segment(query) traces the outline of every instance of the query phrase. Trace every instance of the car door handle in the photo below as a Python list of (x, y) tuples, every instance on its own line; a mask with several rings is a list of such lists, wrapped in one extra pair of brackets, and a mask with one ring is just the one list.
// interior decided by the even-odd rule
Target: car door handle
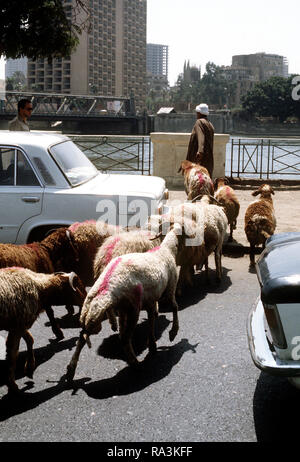
[(40, 198), (35, 196), (24, 196), (23, 198), (22, 196), (22, 201), (32, 203), (39, 202)]

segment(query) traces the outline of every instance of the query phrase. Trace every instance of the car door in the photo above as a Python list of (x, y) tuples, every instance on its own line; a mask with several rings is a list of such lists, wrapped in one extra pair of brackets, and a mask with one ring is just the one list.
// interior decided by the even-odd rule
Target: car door
[(9, 147), (0, 147), (0, 242), (7, 243), (15, 243), (21, 225), (28, 219), (41, 213), (44, 189), (25, 154), (20, 149)]

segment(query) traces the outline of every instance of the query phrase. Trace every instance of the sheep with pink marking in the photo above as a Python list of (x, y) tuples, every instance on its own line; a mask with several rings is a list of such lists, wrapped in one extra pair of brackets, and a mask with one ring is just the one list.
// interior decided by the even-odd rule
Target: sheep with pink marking
[(231, 243), (233, 239), (233, 230), (236, 229), (237, 218), (240, 210), (240, 204), (234, 190), (230, 187), (227, 178), (216, 178), (214, 181), (214, 185), (215, 191), (214, 196), (215, 198), (223, 208), (224, 211), (227, 217), (230, 231), (230, 234), (228, 240)]
[(87, 287), (91, 285), (95, 282), (94, 276), (93, 263), (96, 253), (107, 237), (117, 234), (123, 229), (118, 226), (115, 226), (99, 220), (98, 221), (92, 220), (88, 220), (83, 222), (77, 222), (72, 224), (69, 229), (72, 234), (73, 242), (78, 254), (77, 264), (73, 269)]
[[(73, 379), (81, 350), (87, 341), (89, 346), (89, 336), (97, 334), (101, 331), (101, 325), (106, 316), (113, 319), (116, 312), (119, 317), (119, 334), (126, 356), (127, 361), (129, 365), (137, 365), (138, 361), (132, 346), (132, 338), (134, 330), (138, 322), (140, 312), (143, 308), (148, 312), (149, 330), (149, 340), (148, 344), (150, 352), (156, 352), (156, 343), (154, 331), (154, 326), (156, 314), (156, 303), (163, 298), (165, 303), (169, 303), (173, 313), (173, 322), (169, 335), (170, 341), (174, 340), (179, 328), (178, 317), (178, 306), (175, 298), (175, 294), (178, 277), (176, 262), (176, 256), (184, 238), (181, 225), (175, 224), (165, 237), (160, 245), (144, 253), (132, 253), (116, 257), (111, 260), (88, 293), (81, 312), (80, 321), (82, 328), (73, 356), (67, 368), (66, 377), (69, 381)], [(111, 328), (115, 329), (117, 325), (113, 323)]]
[(156, 237), (148, 231), (144, 230), (132, 230), (134, 231), (124, 232), (113, 236), (107, 237), (97, 252), (94, 261), (94, 276), (95, 280), (98, 278), (106, 266), (114, 257), (130, 253), (143, 253), (155, 247), (161, 243), (161, 237)]
[(192, 200), (198, 197), (205, 195), (213, 196), (214, 192), (214, 188), (212, 180), (207, 169), (199, 164), (193, 163), (187, 160), (181, 162), (178, 174), (181, 170), (184, 177), (184, 185), (188, 200)]

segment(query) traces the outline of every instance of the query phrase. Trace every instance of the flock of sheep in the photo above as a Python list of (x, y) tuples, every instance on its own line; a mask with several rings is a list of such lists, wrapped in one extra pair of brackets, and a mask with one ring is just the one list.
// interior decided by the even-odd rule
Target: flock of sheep
[[(181, 293), (191, 284), (195, 268), (201, 269), (204, 264), (206, 277), (208, 273), (208, 256), (213, 253), (215, 257), (216, 277), (220, 282), (222, 275), (222, 248), (228, 225), (230, 231), (228, 239), (232, 239), (240, 206), (234, 191), (221, 177), (213, 182), (205, 168), (187, 161), (182, 161), (180, 169), (183, 175), (188, 201), (171, 208), (167, 214), (150, 216), (143, 229), (125, 229), (98, 221), (91, 220), (55, 230), (40, 242), (24, 245), (0, 244), (0, 326), (0, 330), (8, 331), (6, 344), (7, 354), (7, 386), (10, 393), (19, 391), (15, 379), (15, 368), (21, 337), (25, 340), (27, 348), (26, 375), (32, 377), (35, 366), (33, 347), (33, 338), (29, 330), (41, 312), (45, 310), (58, 341), (64, 336), (54, 315), (53, 306), (65, 305), (69, 314), (74, 314), (74, 306), (80, 306), (80, 322), (81, 330), (74, 353), (66, 369), (66, 380), (71, 381), (74, 377), (80, 353), (85, 343), (90, 347), (90, 335), (99, 334), (103, 320), (107, 319), (113, 331), (119, 330), (120, 339), (129, 365), (136, 366), (138, 362), (132, 346), (132, 338), (141, 310), (146, 310), (149, 324), (148, 345), (150, 354), (156, 352), (155, 323), (160, 303), (168, 304), (174, 314), (169, 336), (171, 342), (175, 339), (179, 328), (178, 311), (176, 295)], [(248, 206), (245, 216), (245, 232), (250, 244), (250, 261), (253, 265), (255, 246), (261, 244), (274, 232), (276, 224), (271, 195), (275, 193), (270, 186), (265, 184), (252, 193), (261, 196)], [(85, 287), (91, 287), (87, 293)]]

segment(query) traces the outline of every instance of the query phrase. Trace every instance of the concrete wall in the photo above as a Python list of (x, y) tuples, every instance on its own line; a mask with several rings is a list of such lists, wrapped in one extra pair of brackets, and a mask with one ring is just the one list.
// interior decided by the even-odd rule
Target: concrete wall
[[(172, 114), (163, 114), (154, 116), (154, 120), (153, 131), (156, 132), (183, 133), (191, 133), (191, 132), (196, 120), (196, 116), (195, 113), (176, 113)], [(227, 133), (226, 121), (226, 117), (222, 114), (210, 114), (209, 119), (215, 128), (215, 132), (220, 133)]]
[[(190, 133), (176, 133), (154, 132), (150, 134), (153, 145), (153, 175), (159, 176), (163, 177), (166, 181), (168, 189), (183, 187), (183, 177), (181, 173), (177, 173), (181, 163), (186, 157), (187, 150), (190, 137)], [(215, 134), (214, 139), (214, 167), (213, 178), (225, 176), (226, 145), (229, 140), (229, 135), (223, 134)]]

